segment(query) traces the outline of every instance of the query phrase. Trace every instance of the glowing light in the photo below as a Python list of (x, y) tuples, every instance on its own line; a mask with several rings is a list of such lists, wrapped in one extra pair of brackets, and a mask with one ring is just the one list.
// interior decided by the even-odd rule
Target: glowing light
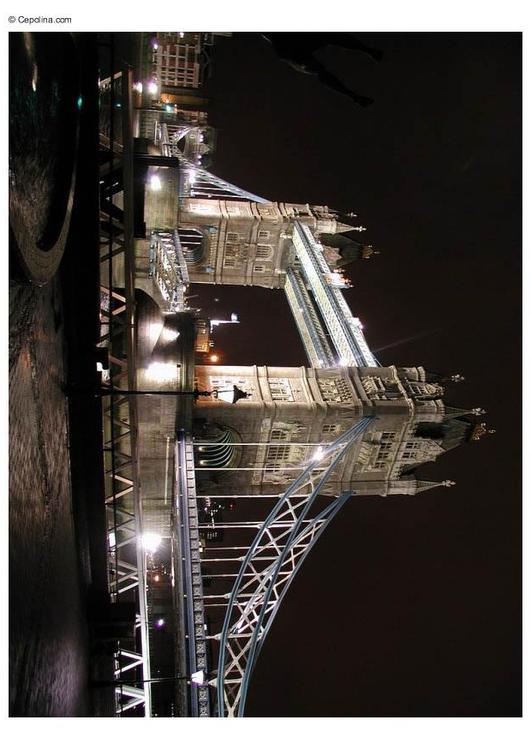
[(146, 370), (146, 374), (148, 377), (156, 382), (162, 382), (172, 380), (177, 377), (178, 367), (177, 363), (152, 362)]
[(181, 334), (177, 331), (173, 330), (169, 328), (163, 328), (160, 337), (163, 343), (170, 343), (176, 340)]
[(153, 553), (157, 550), (163, 538), (158, 534), (151, 532), (147, 532), (142, 535), (142, 545), (144, 549), (148, 552)]
[(318, 447), (314, 454), (312, 458), (313, 461), (319, 461), (323, 458), (324, 454), (324, 451), (322, 447)]
[(38, 74), (38, 70), (37, 65), (33, 65), (33, 73), (32, 78), (31, 85), (33, 92), (36, 92), (37, 88)]
[(180, 39), (181, 38), (185, 37), (184, 36), (184, 32), (179, 32)]
[(191, 674), (191, 682), (194, 684), (200, 685), (204, 685), (205, 684), (206, 676), (204, 670), (200, 670)]
[(150, 186), (151, 190), (156, 191), (160, 191), (162, 187), (162, 183), (160, 177), (155, 174), (150, 177)]
[(161, 628), (165, 625), (165, 621), (163, 618), (159, 618), (155, 623), (155, 625), (157, 628)]
[(163, 328), (163, 323), (151, 323), (148, 327), (149, 337), (154, 344), (159, 337)]
[(160, 582), (160, 574), (159, 576), (158, 574), (154, 576), (154, 581), (158, 582), (159, 580)]
[(156, 82), (151, 80), (148, 84), (148, 92), (153, 95), (157, 94), (158, 90), (158, 86)]
[(159, 45), (158, 44), (155, 40), (152, 44), (153, 48), (153, 50), (158, 50)]
[(77, 109), (80, 110), (82, 109), (83, 101), (83, 99), (81, 95), (77, 98), (77, 100), (76, 105), (77, 103)]
[(133, 90), (141, 94), (143, 90), (143, 86), (142, 82), (135, 82), (133, 85)]
[(108, 541), (110, 549), (112, 549), (116, 547), (116, 536), (114, 531), (110, 531), (108, 537)]
[(212, 354), (209, 358), (210, 361), (214, 363), (219, 361), (219, 356), (216, 354)]

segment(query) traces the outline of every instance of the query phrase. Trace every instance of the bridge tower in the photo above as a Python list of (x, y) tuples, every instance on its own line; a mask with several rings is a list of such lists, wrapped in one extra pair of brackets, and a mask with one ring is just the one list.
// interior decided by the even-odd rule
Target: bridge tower
[[(206, 397), (197, 400), (194, 412), (195, 461), (198, 487), (203, 494), (220, 493), (237, 496), (250, 494), (263, 495), (283, 491), (323, 445), (332, 442), (365, 417), (373, 418), (361, 438), (350, 447), (339, 467), (329, 477), (320, 494), (334, 497), (349, 489), (359, 495), (385, 496), (399, 494), (413, 494), (427, 486), (418, 483), (414, 471), (420, 464), (435, 460), (450, 447), (447, 434), (459, 435), (451, 447), (470, 438), (473, 431), (473, 420), (461, 412), (456, 413), (442, 401), (443, 387), (434, 382), (428, 382), (424, 367), (343, 367), (329, 368), (245, 366), (196, 366), (196, 383), (199, 390), (227, 389), (236, 386), (247, 393), (248, 397), (233, 405)], [(247, 471), (236, 471), (239, 466), (249, 467)], [(218, 451), (221, 442), (226, 450)]]
[(191, 239), (190, 229), (200, 233), (201, 252), (188, 267), (191, 283), (203, 283), (262, 286), (268, 288), (284, 288), (286, 281), (286, 272), (296, 261), (296, 253), (292, 242), (293, 224), (295, 220), (310, 227), (314, 233), (335, 233), (353, 229), (339, 221), (337, 215), (324, 206), (270, 202), (262, 203), (246, 200), (234, 200), (199, 197), (187, 197), (182, 200), (178, 231), (183, 245)]
[[(171, 509), (174, 578), (181, 604), (179, 628), (187, 652), (183, 669), (196, 676), (188, 689), (188, 714), (195, 716), (243, 716), (248, 686), (261, 647), (291, 581), (320, 535), (352, 495), (388, 496), (417, 494), (437, 485), (417, 478), (417, 467), (476, 436), (475, 411), (456, 410), (444, 403), (444, 384), (421, 367), (382, 366), (369, 348), (361, 323), (343, 298), (341, 235), (362, 229), (326, 206), (273, 202), (233, 185), (191, 162), (182, 144), (188, 136), (161, 124), (156, 136), (163, 157), (179, 159), (179, 193), (149, 215), (164, 219), (149, 226), (149, 276), (165, 318), (157, 344), (166, 371), (173, 359), (174, 338), (162, 339), (172, 313), (186, 311), (189, 284), (202, 283), (283, 288), (309, 361), (300, 367), (228, 366), (198, 366), (172, 370), (171, 382), (159, 384), (166, 396), (180, 390), (202, 394), (193, 400), (168, 403), (152, 396), (145, 421), (165, 420), (169, 408), (181, 412), (175, 438), (173, 499)], [(149, 443), (145, 459), (154, 465), (150, 495), (167, 498), (160, 449)], [(247, 396), (230, 405), (218, 396), (238, 388)], [(160, 455), (156, 466), (152, 456), (157, 449)]]

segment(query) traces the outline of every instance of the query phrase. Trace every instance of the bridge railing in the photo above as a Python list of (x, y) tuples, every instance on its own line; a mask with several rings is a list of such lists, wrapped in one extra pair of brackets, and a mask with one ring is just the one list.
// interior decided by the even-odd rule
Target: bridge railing
[(104, 392), (101, 399), (103, 415), (104, 441), (103, 459), (105, 474), (109, 588), (111, 602), (118, 604), (127, 603), (135, 608), (134, 632), (120, 638), (115, 654), (116, 710), (118, 715), (142, 712), (145, 717), (151, 714), (150, 671), (144, 553), (142, 549), (142, 518), (137, 471), (137, 419), (135, 398), (120, 394), (120, 390), (134, 390), (136, 386), (135, 368), (134, 307), (133, 186), (131, 100), (132, 74), (128, 70), (102, 82), (102, 119), (100, 127), (100, 346), (108, 350), (109, 365), (103, 376)]

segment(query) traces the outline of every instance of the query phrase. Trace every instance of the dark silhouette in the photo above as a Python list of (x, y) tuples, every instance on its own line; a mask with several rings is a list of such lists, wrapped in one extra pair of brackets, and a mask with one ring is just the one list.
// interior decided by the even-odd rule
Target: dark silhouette
[(278, 56), (296, 70), (303, 73), (316, 76), (323, 84), (336, 91), (351, 98), (354, 102), (364, 107), (372, 104), (373, 99), (357, 94), (349, 89), (333, 74), (326, 69), (315, 56), (316, 52), (327, 46), (335, 46), (364, 53), (376, 61), (381, 61), (382, 53), (378, 50), (368, 47), (361, 42), (351, 33), (335, 33), (331, 32), (317, 33), (287, 33), (267, 32), (262, 35), (273, 47)]

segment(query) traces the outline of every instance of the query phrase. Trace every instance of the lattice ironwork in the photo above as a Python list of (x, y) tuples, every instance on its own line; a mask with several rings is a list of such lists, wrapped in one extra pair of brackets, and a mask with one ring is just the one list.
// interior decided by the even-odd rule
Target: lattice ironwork
[(105, 497), (107, 525), (109, 591), (112, 603), (135, 602), (136, 612), (130, 636), (120, 639), (120, 649), (115, 653), (116, 713), (120, 715), (136, 709), (143, 710), (145, 716), (150, 715), (150, 684), (143, 681), (150, 679), (144, 561), (140, 541), (142, 524), (136, 469), (136, 400), (119, 394), (120, 389), (135, 389), (135, 345), (133, 333), (134, 304), (133, 209), (131, 105), (132, 73), (117, 73), (101, 82), (100, 155), (100, 346), (108, 350), (108, 368), (102, 374), (105, 392), (102, 396), (104, 443)]
[[(224, 592), (208, 595), (198, 588), (197, 593), (203, 607), (214, 606), (225, 610), (224, 623), (220, 633), (200, 636), (219, 643), (217, 677), (211, 677), (209, 684), (217, 691), (217, 716), (243, 716), (249, 682), (257, 656), (287, 589), (308, 553), (328, 524), (352, 493), (347, 492), (331, 501), (328, 506), (311, 518), (310, 513), (315, 502), (330, 476), (354, 442), (360, 439), (373, 417), (364, 417), (332, 442), (319, 445), (313, 456), (282, 496), (265, 496), (278, 500), (264, 521), (246, 521), (219, 524), (217, 528), (257, 530), (251, 545), (231, 549), (240, 549), (246, 552), (233, 559), (224, 557), (216, 558), (207, 555), (208, 549), (200, 555), (199, 534), (194, 535), (199, 546), (195, 556), (195, 574), (200, 573), (208, 578), (234, 580), (232, 588)], [(239, 561), (239, 573), (206, 574), (201, 567), (216, 562), (221, 564)], [(193, 475), (193, 444), (190, 438), (181, 437), (182, 446), (188, 446), (185, 476)]]

